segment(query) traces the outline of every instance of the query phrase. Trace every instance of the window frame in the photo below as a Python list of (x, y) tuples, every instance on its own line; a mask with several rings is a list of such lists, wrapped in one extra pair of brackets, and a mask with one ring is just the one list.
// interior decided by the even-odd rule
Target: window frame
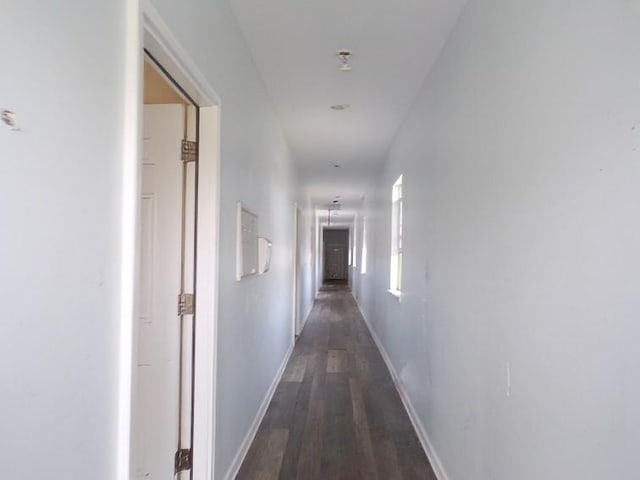
[(403, 180), (403, 175), (400, 175), (394, 183), (392, 187), (391, 222), (391, 245), (390, 262), (389, 285), (389, 292), (398, 297), (399, 297), (402, 291), (402, 276), (403, 254), (403, 209), (404, 203)]
[(357, 269), (358, 264), (357, 251), (357, 216), (356, 216), (353, 224), (352, 233), (352, 237), (351, 248), (352, 252), (351, 259), (351, 265), (353, 269)]
[(360, 259), (360, 274), (363, 275), (367, 274), (367, 257), (368, 253), (367, 242), (367, 217), (363, 215), (362, 226), (362, 247)]

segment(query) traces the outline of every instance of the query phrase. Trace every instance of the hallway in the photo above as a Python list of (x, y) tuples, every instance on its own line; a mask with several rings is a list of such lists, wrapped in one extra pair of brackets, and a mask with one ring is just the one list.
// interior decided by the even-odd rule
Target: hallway
[(296, 346), (262, 423), (237, 477), (241, 479), (399, 479), (436, 479), (400, 399), (387, 368), (368, 330), (348, 287), (340, 285), (330, 285), (323, 288)]
[(306, 0), (154, 0), (45, 2), (8, 0), (0, 8), (0, 42), (4, 45), (0, 83), (0, 190), (3, 226), (0, 284), (6, 302), (0, 325), (2, 454), (3, 478), (25, 480), (230, 480), (239, 479), (640, 480), (640, 347), (640, 0)]

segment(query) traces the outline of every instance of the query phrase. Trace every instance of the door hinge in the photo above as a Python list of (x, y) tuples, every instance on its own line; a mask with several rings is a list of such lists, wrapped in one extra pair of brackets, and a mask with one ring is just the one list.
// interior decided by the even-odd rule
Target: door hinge
[(194, 162), (198, 160), (198, 143), (194, 141), (190, 141), (183, 138), (181, 146), (181, 160), (184, 162)]
[(179, 449), (175, 455), (175, 472), (176, 474), (183, 471), (192, 470), (192, 449)]
[(178, 295), (178, 316), (186, 315), (190, 315), (194, 314), (194, 295), (190, 293), (183, 293)]

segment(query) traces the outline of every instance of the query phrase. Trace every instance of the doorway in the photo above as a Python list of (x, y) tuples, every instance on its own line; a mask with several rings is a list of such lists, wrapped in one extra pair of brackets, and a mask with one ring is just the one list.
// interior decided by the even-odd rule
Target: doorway
[(325, 283), (348, 283), (348, 262), (349, 240), (349, 229), (333, 229), (325, 228), (323, 232), (324, 272), (323, 279)]
[(135, 478), (152, 480), (172, 478), (186, 480), (191, 478), (193, 431), (195, 324), (196, 236), (198, 164), (197, 157), (199, 108), (148, 52), (144, 64), (143, 150), (140, 223), (139, 272), (136, 289), (137, 312), (137, 343), (134, 432)]
[[(170, 454), (159, 459), (164, 465), (162, 478), (179, 479), (212, 480), (215, 466), (215, 421), (218, 282), (219, 259), (220, 186), (220, 99), (206, 78), (182, 47), (151, 3), (131, 5), (127, 34), (127, 50), (124, 160), (122, 175), (122, 275), (119, 371), (118, 448), (118, 480), (136, 479), (141, 466), (141, 455), (151, 455), (140, 451), (140, 431), (144, 423), (144, 397), (150, 398), (149, 393), (141, 393), (140, 365), (145, 365), (146, 346), (141, 317), (150, 314), (138, 311), (145, 308), (143, 284), (148, 298), (153, 289), (153, 280), (162, 273), (154, 269), (148, 247), (153, 229), (158, 228), (155, 217), (143, 214), (143, 209), (150, 210), (150, 197), (147, 184), (143, 193), (143, 119), (145, 112), (143, 101), (143, 66), (147, 53), (153, 60), (155, 70), (178, 94), (191, 113), (197, 110), (196, 123), (187, 123), (187, 135), (197, 135), (197, 170), (194, 196), (185, 188), (185, 200), (180, 194), (180, 208), (197, 210), (192, 230), (179, 228), (180, 245), (194, 243), (193, 262), (186, 260), (191, 253), (181, 251), (178, 269), (180, 287), (166, 303), (173, 305), (171, 317), (175, 321), (166, 325), (174, 330), (170, 338), (175, 338), (175, 325), (188, 314), (178, 315), (177, 309), (193, 308), (192, 321), (177, 332), (184, 342), (191, 337), (191, 362), (187, 351), (173, 357), (173, 365), (156, 371), (165, 372), (171, 369), (170, 381), (173, 389), (182, 392), (182, 400), (169, 393), (173, 407), (169, 434), (173, 447)], [(190, 469), (175, 475), (176, 463), (191, 465)], [(184, 362), (178, 368), (178, 387), (175, 382), (176, 360)], [(175, 340), (171, 349), (159, 343), (167, 351), (175, 352)], [(186, 428), (183, 418), (194, 419)], [(177, 295), (182, 293), (194, 293), (193, 297)], [(190, 379), (190, 389), (182, 384)], [(193, 265), (193, 277), (187, 272)], [(196, 297), (195, 290), (205, 293)]]
[(294, 341), (296, 341), (300, 334), (302, 329), (303, 318), (302, 307), (302, 300), (301, 300), (303, 289), (302, 280), (303, 276), (304, 260), (302, 252), (302, 248), (305, 236), (304, 223), (301, 218), (301, 211), (298, 205), (294, 203), (294, 252), (293, 263), (294, 267), (293, 282), (294, 286), (293, 291), (293, 323)]

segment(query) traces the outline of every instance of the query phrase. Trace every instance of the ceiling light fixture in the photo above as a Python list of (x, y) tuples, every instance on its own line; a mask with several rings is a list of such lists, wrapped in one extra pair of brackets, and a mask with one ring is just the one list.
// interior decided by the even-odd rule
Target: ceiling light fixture
[(337, 111), (342, 111), (347, 109), (351, 107), (350, 106), (349, 104), (336, 104), (338, 105), (334, 105), (330, 106), (331, 109)]
[(341, 60), (341, 64), (339, 68), (340, 71), (346, 72), (351, 71), (352, 67), (349, 63), (352, 52), (349, 50), (341, 50), (337, 53)]

